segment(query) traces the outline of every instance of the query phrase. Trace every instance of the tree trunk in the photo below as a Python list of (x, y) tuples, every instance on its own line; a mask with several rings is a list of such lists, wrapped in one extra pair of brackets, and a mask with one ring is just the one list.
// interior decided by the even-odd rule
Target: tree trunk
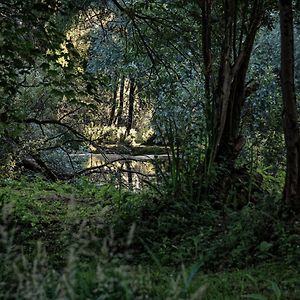
[[(237, 34), (237, 10), (237, 1), (227, 0), (224, 7), (225, 14), (224, 35), (217, 86), (214, 94), (213, 109), (214, 115), (213, 128), (210, 151), (210, 163), (225, 163), (227, 168), (232, 169), (234, 166), (235, 160), (243, 145), (243, 139), (240, 135), (240, 126), (241, 114), (245, 99), (245, 81), (255, 37), (260, 25), (262, 14), (262, 9), (261, 0), (255, 0), (252, 5), (248, 22), (248, 29), (246, 35), (243, 31), (244, 23), (240, 27), (240, 35)], [(237, 50), (237, 45), (241, 46)]]
[(112, 103), (110, 115), (109, 122), (109, 124), (107, 125), (111, 126), (114, 122), (116, 117), (115, 115), (117, 103), (118, 84), (118, 78), (116, 78), (114, 82), (114, 89), (112, 97)]
[(283, 124), (285, 139), (287, 157), (285, 186), (284, 193), (284, 199), (290, 207), (295, 213), (300, 213), (300, 133), (298, 123), (298, 115), (297, 110), (294, 77), (294, 48), (293, 25), (293, 13), (292, 0), (279, 0), (280, 16), (281, 44), (281, 85), (283, 101)]
[(242, 110), (245, 100), (246, 77), (255, 36), (256, 30), (249, 39), (249, 43), (247, 47), (242, 52), (243, 57), (243, 61), (237, 69), (232, 73), (228, 103), (224, 124), (224, 128), (221, 137), (220, 135), (219, 145), (216, 151), (216, 160), (220, 161), (225, 158), (229, 166), (233, 167), (235, 161), (244, 143), (243, 137), (240, 134), (240, 124)]
[(201, 12), (202, 16), (202, 48), (204, 68), (205, 88), (205, 95), (207, 104), (206, 107), (206, 112), (208, 119), (210, 115), (211, 88), (212, 70), (212, 65), (211, 44), (212, 46), (211, 37), (211, 4), (212, 6), (211, 0), (200, 1)]
[(132, 130), (133, 118), (134, 109), (135, 93), (135, 84), (134, 79), (131, 79), (130, 81), (129, 98), (128, 115), (126, 130), (126, 135), (129, 135), (131, 128)]
[[(212, 27), (211, 20), (212, 4), (212, 0), (199, 0), (199, 6), (201, 10), (202, 28), (202, 50), (204, 70), (204, 78), (205, 106), (206, 124), (206, 128), (207, 132), (211, 131), (214, 125), (214, 116), (212, 111), (214, 107), (212, 95), (213, 86), (212, 67)], [(208, 134), (208, 144), (212, 145), (213, 134)], [(206, 161), (210, 161), (209, 157), (211, 153), (208, 152)]]
[(125, 84), (125, 77), (124, 74), (121, 78), (120, 87), (119, 106), (118, 109), (117, 118), (116, 116), (117, 125), (120, 126), (122, 125), (122, 118), (124, 102), (124, 98)]

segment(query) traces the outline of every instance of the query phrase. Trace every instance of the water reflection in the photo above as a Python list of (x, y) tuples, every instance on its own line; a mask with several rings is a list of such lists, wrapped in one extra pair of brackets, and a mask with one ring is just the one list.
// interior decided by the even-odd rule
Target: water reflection
[(125, 187), (131, 190), (142, 189), (147, 184), (159, 181), (161, 172), (168, 159), (168, 155), (143, 155), (135, 156), (115, 154), (96, 154), (89, 153), (85, 154), (79, 154), (75, 156), (82, 158), (82, 168), (92, 171), (90, 175), (94, 180), (100, 183), (109, 183), (119, 187)]

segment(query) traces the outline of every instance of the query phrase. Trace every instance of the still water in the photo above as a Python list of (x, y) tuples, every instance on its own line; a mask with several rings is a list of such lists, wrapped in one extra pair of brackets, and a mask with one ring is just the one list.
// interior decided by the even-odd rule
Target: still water
[(108, 183), (112, 184), (118, 187), (125, 187), (131, 190), (141, 189), (146, 185), (150, 183), (159, 182), (161, 178), (162, 171), (168, 161), (168, 155), (140, 155), (136, 156), (117, 154), (108, 154), (104, 153), (102, 154), (84, 153), (82, 154), (72, 154), (73, 158), (80, 161), (83, 170), (86, 171), (82, 174), (86, 174), (96, 181), (101, 184)]

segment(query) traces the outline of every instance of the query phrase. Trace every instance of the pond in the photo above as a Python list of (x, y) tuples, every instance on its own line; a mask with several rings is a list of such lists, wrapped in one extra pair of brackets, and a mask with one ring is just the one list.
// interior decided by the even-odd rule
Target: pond
[(101, 184), (109, 183), (119, 187), (126, 187), (131, 190), (142, 189), (147, 184), (161, 181), (161, 177), (162, 171), (168, 161), (168, 154), (154, 155), (133, 155), (109, 153), (93, 154), (95, 153), (82, 153), (80, 154), (70, 154), (70, 157), (75, 160), (81, 162), (82, 174), (89, 175), (94, 180)]

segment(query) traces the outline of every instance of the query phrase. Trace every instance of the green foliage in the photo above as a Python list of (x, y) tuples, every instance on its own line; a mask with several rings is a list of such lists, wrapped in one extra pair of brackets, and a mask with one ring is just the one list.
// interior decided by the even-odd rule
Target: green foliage
[(159, 199), (155, 196), (152, 198), (148, 196), (146, 201), (136, 200), (130, 197), (122, 199), (121, 206), (117, 208), (117, 212), (113, 211), (114, 220), (113, 224), (117, 235), (134, 223), (136, 227), (136, 248), (142, 248), (151, 249), (148, 255), (142, 254), (144, 256), (156, 257), (161, 264), (179, 264), (185, 261), (197, 261), (206, 268), (211, 269), (242, 267), (272, 259), (279, 256), (295, 261), (299, 255), (299, 236), (292, 234), (293, 230), (280, 217), (285, 208), (281, 203), (281, 198), (274, 199), (274, 195), (257, 194), (247, 203), (244, 198), (240, 199), (238, 194), (234, 195), (233, 203), (242, 202), (241, 206), (234, 206), (229, 203), (225, 206), (204, 198), (199, 202), (191, 199), (188, 203), (185, 198), (174, 198), (167, 194), (167, 199)]
[[(271, 299), (283, 299), (296, 297), (299, 290), (299, 273), (297, 267), (299, 260), (299, 236), (278, 219), (276, 211), (277, 204), (270, 199), (261, 199), (261, 203), (255, 206), (250, 205), (237, 212), (228, 208), (225, 212), (213, 209), (207, 202), (185, 204), (179, 201), (159, 199), (155, 193), (132, 193), (116, 189), (110, 186), (97, 187), (89, 181), (82, 179), (73, 184), (59, 182), (54, 184), (39, 179), (29, 182), (25, 177), (18, 181), (6, 180), (1, 181), (1, 208), (0, 287), (1, 299), (26, 299), (31, 298), (54, 299), (234, 299), (260, 297)], [(241, 268), (261, 262), (256, 268), (233, 271), (236, 267)], [(209, 269), (221, 270), (221, 273), (211, 274), (202, 272)], [(284, 262), (270, 264), (266, 262), (282, 258)], [(224, 271), (228, 266), (232, 271)]]
[[(253, 268), (223, 273), (213, 274), (202, 277), (202, 282), (209, 283), (208, 289), (204, 299), (273, 299), (298, 299), (299, 297), (298, 293), (299, 285), (295, 282), (299, 282), (299, 274), (296, 268), (286, 266), (279, 263), (274, 264), (263, 264)], [(294, 280), (290, 278), (291, 274), (294, 274)]]
[[(277, 20), (266, 10), (263, 25), (274, 29), (261, 31), (255, 45), (247, 76), (246, 97), (239, 135), (244, 135), (246, 143), (234, 168), (229, 169), (227, 163), (206, 165), (213, 130), (212, 120), (219, 112), (210, 110), (215, 100), (205, 94), (203, 55), (201, 48), (204, 36), (200, 1), (103, 1), (8, 1), (1, 2), (0, 40), (0, 299), (264, 299), (299, 299), (300, 230), (298, 216), (291, 215), (281, 198), (284, 181), (284, 144), (281, 121), (282, 108), (278, 82), (279, 46)], [(158, 183), (149, 182), (150, 187), (134, 192), (101, 183), (93, 184), (90, 179), (81, 177), (71, 182), (49, 182), (35, 176), (22, 177), (24, 162), (40, 161), (39, 168), (64, 178), (83, 169), (83, 162), (72, 158), (77, 152), (104, 151), (104, 143), (117, 144), (106, 148), (111, 152), (119, 151), (123, 154), (168, 154), (168, 161), (155, 167)], [(222, 14), (222, 2), (216, 1), (212, 9), (212, 52), (214, 59), (210, 66), (214, 82), (217, 76), (224, 22), (216, 22)], [(129, 87), (133, 81), (136, 86), (133, 129), (128, 133), (124, 126), (129, 114)], [(238, 1), (233, 39), (250, 29), (239, 18), (248, 19), (247, 11), (238, 10), (243, 1)], [(162, 146), (133, 148), (149, 139)], [(299, 70), (299, 51), (295, 51), (296, 61)], [(296, 86), (300, 82), (296, 73)], [(297, 45), (300, 35), (295, 35)]]

